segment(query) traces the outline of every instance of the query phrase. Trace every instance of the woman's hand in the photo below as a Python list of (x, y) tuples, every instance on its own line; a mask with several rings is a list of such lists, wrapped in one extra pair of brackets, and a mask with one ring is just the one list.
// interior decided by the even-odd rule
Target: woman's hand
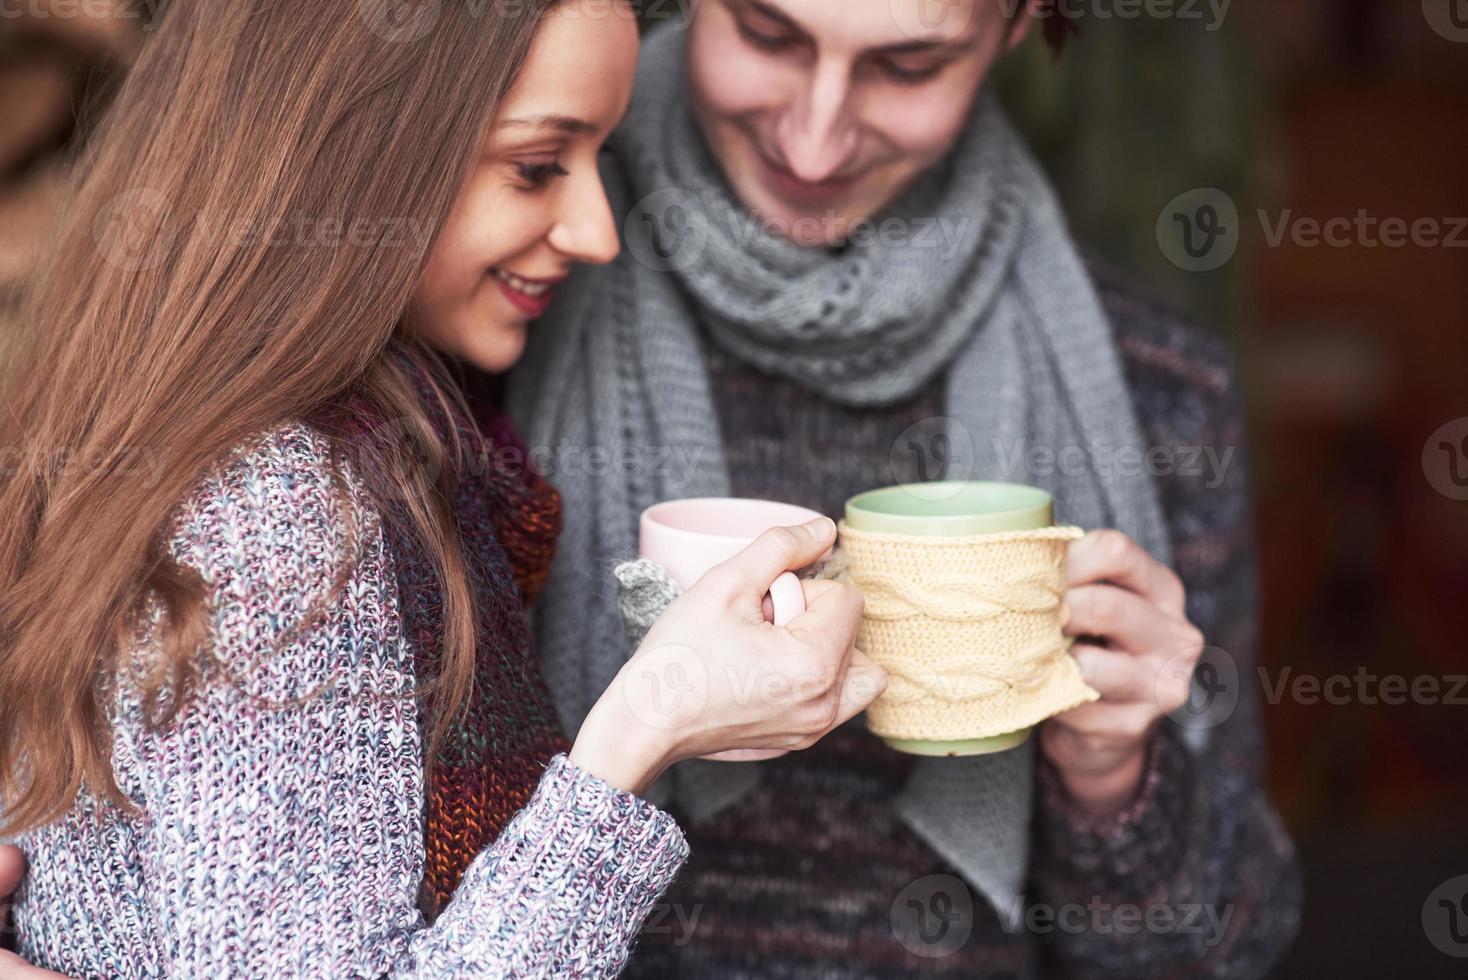
[(1102, 817), (1125, 805), (1136, 793), (1142, 775), (1148, 741), (1158, 720), (1188, 701), (1192, 673), (1205, 643), (1202, 633), (1185, 617), (1185, 589), (1177, 575), (1118, 530), (1095, 531), (1069, 545), (1066, 604), (1070, 613), (1063, 632), (1079, 638), (1071, 650), (1087, 682), (1101, 694), (1101, 699), (1056, 716), (1041, 726), (1041, 749), (1059, 772), (1072, 798), (1090, 813)]
[(854, 647), (864, 603), (858, 590), (829, 580), (803, 582), (807, 611), (782, 629), (765, 621), (761, 600), (780, 574), (809, 565), (827, 551), (835, 537), (835, 524), (824, 518), (801, 527), (770, 529), (736, 557), (712, 569), (667, 609), (586, 719), (570, 755), (571, 762), (616, 786), (640, 795), (667, 766), (688, 758), (733, 752), (744, 758), (766, 757), (808, 747), (870, 704), (886, 688), (886, 672)]
[[(25, 861), (22, 852), (14, 846), (4, 845), (0, 847), (0, 932), (10, 928), (10, 898), (18, 887), (25, 871)], [(31, 966), (12, 953), (0, 951), (0, 980), (55, 980), (62, 975)]]

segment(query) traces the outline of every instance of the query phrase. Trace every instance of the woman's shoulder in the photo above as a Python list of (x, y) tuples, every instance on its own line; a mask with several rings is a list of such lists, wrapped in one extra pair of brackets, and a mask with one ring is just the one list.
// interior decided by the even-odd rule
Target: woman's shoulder
[(236, 447), (202, 476), (177, 509), (166, 536), (172, 561), (198, 572), (207, 589), (215, 634), (233, 644), (232, 659), (267, 652), (296, 627), (314, 619), (384, 634), (394, 608), (390, 587), (391, 565), (379, 512), (350, 460), (335, 451), (330, 437), (305, 422), (289, 422), (259, 434)]
[(261, 432), (232, 449), (197, 480), (174, 514), (168, 539), (175, 558), (201, 570), (237, 573), (249, 570), (250, 562), (284, 563), (279, 572), (304, 571), (316, 560), (329, 558), (343, 537), (379, 517), (349, 459), (336, 453), (329, 437), (306, 422), (292, 421)]

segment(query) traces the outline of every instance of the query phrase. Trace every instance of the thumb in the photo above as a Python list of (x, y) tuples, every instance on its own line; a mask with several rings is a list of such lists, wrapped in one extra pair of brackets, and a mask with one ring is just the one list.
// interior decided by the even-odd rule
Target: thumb
[(59, 980), (63, 975), (35, 967), (27, 963), (18, 956), (8, 952), (0, 951), (0, 980), (45, 980), (50, 977), (54, 980)]
[(720, 587), (732, 593), (762, 597), (781, 574), (809, 565), (821, 557), (832, 545), (835, 535), (835, 524), (828, 518), (822, 517), (800, 526), (770, 528), (738, 554), (711, 570), (709, 577), (721, 583)]
[(859, 650), (853, 649), (842, 688), (837, 715), (837, 727), (860, 713), (885, 692), (889, 679), (886, 670)]
[(19, 849), (11, 845), (0, 845), (0, 898), (5, 898), (12, 894), (16, 889), (25, 872), (25, 862), (23, 854)]

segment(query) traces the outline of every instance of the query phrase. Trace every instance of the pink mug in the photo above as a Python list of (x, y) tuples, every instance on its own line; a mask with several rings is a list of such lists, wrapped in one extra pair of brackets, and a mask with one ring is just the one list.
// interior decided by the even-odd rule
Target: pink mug
[[(740, 552), (771, 527), (802, 525), (823, 516), (806, 508), (771, 501), (731, 498), (695, 498), (660, 503), (646, 509), (641, 515), (639, 555), (661, 565), (681, 590), (687, 590), (710, 569)], [(774, 624), (783, 627), (805, 611), (804, 595), (798, 578), (788, 570), (773, 582), (769, 592), (774, 610)]]

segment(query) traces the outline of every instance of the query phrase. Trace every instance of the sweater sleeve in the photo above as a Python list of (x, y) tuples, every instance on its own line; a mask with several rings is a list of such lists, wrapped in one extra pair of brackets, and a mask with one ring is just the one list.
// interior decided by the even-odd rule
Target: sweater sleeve
[[(143, 879), (170, 976), (608, 977), (618, 974), (642, 921), (687, 856), (686, 842), (670, 816), (574, 767), (563, 755), (552, 760), (532, 800), (468, 870), (452, 901), (430, 928), (416, 906), (424, 863), (422, 819), (424, 788), (410, 652), (399, 632), (390, 562), (379, 522), (360, 493), (332, 478), (322, 437), (298, 426), (278, 434), (208, 482), (186, 508), (173, 544), (176, 559), (199, 570), (210, 587), (213, 646), (185, 708), (164, 728), (130, 725), (119, 753), (133, 773), (123, 785), (144, 808)], [(345, 562), (345, 584), (332, 591)]]
[[(1032, 878), (1038, 901), (1057, 917), (1046, 936), (1047, 955), (1056, 975), (1094, 978), (1201, 977), (1258, 977), (1266, 974), (1290, 943), (1298, 926), (1301, 884), (1291, 841), (1264, 793), (1264, 750), (1258, 702), (1253, 688), (1257, 643), (1257, 582), (1241, 411), (1227, 354), (1216, 351), (1212, 391), (1158, 385), (1147, 396), (1177, 401), (1141, 406), (1143, 418), (1198, 421), (1150, 435), (1157, 445), (1215, 451), (1215, 460), (1168, 477), (1159, 485), (1175, 540), (1175, 568), (1188, 590), (1188, 613), (1209, 646), (1200, 669), (1207, 695), (1161, 722), (1150, 744), (1142, 784), (1131, 804), (1102, 822), (1089, 820), (1072, 805), (1056, 771), (1042, 758), (1037, 773), (1037, 810)], [(1079, 908), (1087, 929), (1065, 929), (1063, 910)], [(1155, 348), (1177, 350), (1177, 342)]]

